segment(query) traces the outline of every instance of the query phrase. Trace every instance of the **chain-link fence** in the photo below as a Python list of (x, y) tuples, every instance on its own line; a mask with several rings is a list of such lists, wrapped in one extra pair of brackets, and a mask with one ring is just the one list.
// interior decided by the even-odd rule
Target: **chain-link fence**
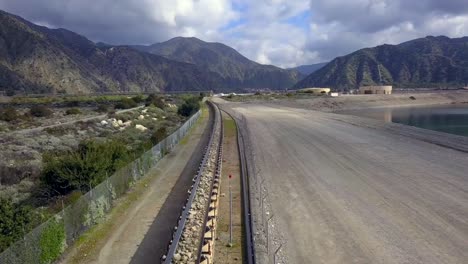
[(24, 236), (22, 240), (18, 241), (0, 254), (0, 264), (45, 263), (50, 263), (57, 259), (66, 248), (74, 242), (77, 238), (91, 227), (103, 220), (107, 212), (109, 212), (113, 205), (113, 201), (124, 194), (133, 184), (141, 178), (167, 153), (172, 150), (175, 146), (187, 133), (200, 116), (201, 112), (198, 111), (176, 131), (142, 155), (142, 156), (118, 171), (103, 182), (81, 197), (73, 204), (67, 207), (62, 211)]

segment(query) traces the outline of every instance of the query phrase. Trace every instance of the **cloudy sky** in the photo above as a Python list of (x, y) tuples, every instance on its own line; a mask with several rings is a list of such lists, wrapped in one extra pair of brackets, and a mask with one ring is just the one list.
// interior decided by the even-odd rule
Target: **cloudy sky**
[(305, 1), (285, 0), (42, 0), (0, 0), (0, 9), (19, 15), (33, 22), (54, 28), (63, 27), (84, 35), (94, 41), (101, 41), (113, 44), (148, 44), (164, 41), (177, 36), (194, 36), (204, 40), (222, 42), (235, 48), (249, 58), (258, 62), (286, 67), (327, 61), (360, 48), (386, 43), (393, 44), (428, 35), (445, 35), (451, 37), (468, 36), (468, 5), (466, 0), (316, 0)]

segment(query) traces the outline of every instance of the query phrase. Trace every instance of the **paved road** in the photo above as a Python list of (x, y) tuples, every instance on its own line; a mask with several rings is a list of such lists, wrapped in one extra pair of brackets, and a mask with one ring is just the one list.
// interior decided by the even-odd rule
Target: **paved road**
[(468, 263), (468, 154), (394, 133), (383, 128), (379, 129), (342, 122), (346, 117), (336, 120), (332, 115), (312, 111), (247, 104), (233, 106), (234, 111), (244, 114), (247, 120), (256, 164), (261, 176), (266, 178), (270, 202), (277, 226), (282, 232), (287, 243), (283, 251), (290, 263)]

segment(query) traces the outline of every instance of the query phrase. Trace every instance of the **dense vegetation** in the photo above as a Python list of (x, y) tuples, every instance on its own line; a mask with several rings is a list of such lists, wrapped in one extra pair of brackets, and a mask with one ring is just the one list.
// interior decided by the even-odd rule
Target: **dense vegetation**
[(179, 115), (183, 116), (188, 117), (197, 112), (200, 108), (200, 97), (189, 97), (185, 99), (183, 104), (179, 107), (178, 112)]
[(41, 178), (42, 182), (50, 189), (49, 195), (64, 195), (70, 193), (71, 191), (78, 190), (85, 193), (113, 174), (117, 169), (123, 166), (131, 160), (128, 149), (123, 143), (116, 141), (111, 141), (99, 142), (92, 140), (81, 143), (78, 148), (74, 151), (63, 153), (48, 153), (43, 156), (44, 162), (44, 166)]
[(19, 239), (33, 228), (33, 226), (40, 221), (40, 217), (34, 213), (31, 207), (22, 205), (15, 204), (9, 199), (0, 198), (0, 253), (4, 250), (12, 243)]

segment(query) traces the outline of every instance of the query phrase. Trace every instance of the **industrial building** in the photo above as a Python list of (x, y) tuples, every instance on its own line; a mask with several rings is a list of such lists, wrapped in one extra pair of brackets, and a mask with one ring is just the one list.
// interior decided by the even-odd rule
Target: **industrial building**
[(359, 93), (362, 94), (392, 94), (392, 86), (363, 86), (359, 88)]

